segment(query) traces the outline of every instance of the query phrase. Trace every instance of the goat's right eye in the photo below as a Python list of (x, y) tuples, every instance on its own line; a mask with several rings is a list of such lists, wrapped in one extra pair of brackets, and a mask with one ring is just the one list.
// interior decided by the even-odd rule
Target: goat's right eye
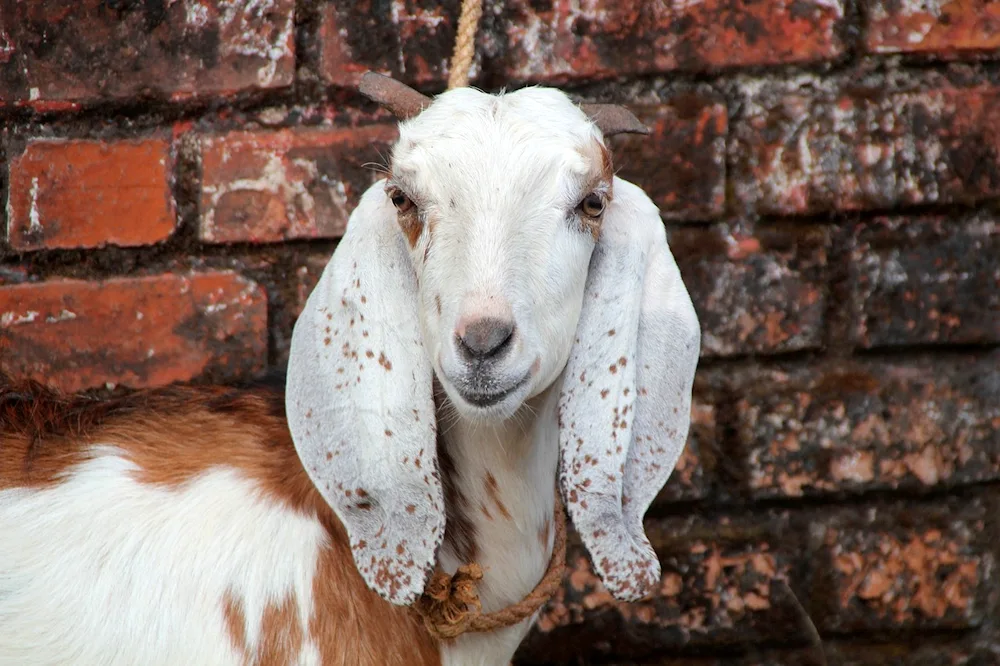
[(390, 192), (390, 200), (400, 213), (404, 213), (410, 210), (414, 205), (413, 201), (404, 193), (400, 190), (396, 189)]

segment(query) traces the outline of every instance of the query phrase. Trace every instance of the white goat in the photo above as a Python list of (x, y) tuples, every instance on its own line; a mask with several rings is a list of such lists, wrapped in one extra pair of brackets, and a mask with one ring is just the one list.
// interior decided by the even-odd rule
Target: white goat
[(595, 121), (559, 91), (535, 87), (497, 96), (460, 88), (431, 100), (389, 79), (368, 74), (363, 89), (402, 118), (388, 176), (364, 193), (344, 237), (294, 328), (284, 407), (260, 390), (194, 387), (142, 392), (95, 405), (33, 388), (0, 390), (0, 664), (507, 664), (531, 625), (531, 618), (502, 630), (433, 641), (411, 607), (435, 565), (449, 573), (475, 559), (485, 572), (478, 591), (485, 613), (517, 602), (540, 581), (552, 550), (555, 483), (605, 585), (620, 600), (637, 599), (659, 581), (659, 565), (643, 531), (642, 516), (675, 464), (686, 439), (700, 336), (697, 318), (668, 247), (657, 209), (638, 187), (614, 177), (603, 135), (639, 129), (633, 116), (618, 107), (588, 108)]

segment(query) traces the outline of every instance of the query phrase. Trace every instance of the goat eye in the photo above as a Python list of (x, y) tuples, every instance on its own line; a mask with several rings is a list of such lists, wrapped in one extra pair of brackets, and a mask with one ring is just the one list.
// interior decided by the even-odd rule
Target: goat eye
[(599, 217), (603, 212), (605, 207), (605, 203), (602, 197), (596, 193), (589, 193), (583, 200), (580, 205), (580, 208), (585, 215), (592, 217)]
[(396, 189), (389, 193), (391, 202), (392, 202), (399, 212), (404, 213), (410, 210), (414, 205), (413, 201), (404, 193), (400, 190)]

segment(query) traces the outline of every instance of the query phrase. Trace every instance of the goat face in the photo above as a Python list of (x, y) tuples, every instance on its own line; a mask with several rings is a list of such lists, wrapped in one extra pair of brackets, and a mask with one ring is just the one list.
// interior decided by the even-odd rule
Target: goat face
[(388, 180), (370, 187), (351, 216), (345, 235), (295, 325), (290, 351), (286, 404), (290, 430), (307, 473), (346, 527), (358, 569), (371, 587), (394, 603), (409, 603), (420, 593), (444, 531), (443, 494), (437, 470), (434, 382), (435, 375), (465, 419), (496, 420), (511, 416), (526, 398), (558, 383), (559, 480), (565, 504), (606, 586), (618, 599), (636, 600), (658, 582), (659, 563), (643, 532), (642, 517), (676, 462), (688, 433), (692, 384), (701, 340), (697, 318), (670, 251), (657, 208), (637, 186), (614, 177), (601, 135), (641, 129), (634, 117), (621, 107), (577, 108), (559, 91), (534, 88), (496, 97), (463, 88), (445, 93), (434, 102), (389, 78), (368, 75), (361, 88), (403, 118)]
[(420, 321), (425, 348), (434, 371), (454, 405), (467, 417), (508, 418), (525, 399), (547, 388), (564, 369), (576, 331), (589, 264), (605, 206), (613, 195), (611, 161), (599, 131), (584, 113), (563, 94), (552, 89), (530, 88), (497, 97), (468, 88), (445, 93), (417, 117), (400, 125), (400, 138), (392, 153), (391, 174), (385, 186), (410, 247), (410, 254), (418, 285)]

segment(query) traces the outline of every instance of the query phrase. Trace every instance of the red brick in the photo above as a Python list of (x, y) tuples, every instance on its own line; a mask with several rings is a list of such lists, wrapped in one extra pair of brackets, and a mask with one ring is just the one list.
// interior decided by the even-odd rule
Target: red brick
[(207, 374), (217, 378), (240, 378), (253, 375), (265, 368), (267, 349), (267, 301), (265, 293), (254, 283), (228, 271), (87, 281), (64, 279), (0, 287), (0, 369), (15, 376), (29, 376), (69, 391), (98, 386), (107, 382), (139, 387), (162, 385)]
[(1000, 5), (990, 0), (944, 0), (928, 3), (899, 2), (895, 0), (868, 0), (865, 14), (867, 20), (865, 44), (868, 50), (874, 53), (923, 53), (944, 56), (1000, 50)]
[(800, 226), (744, 231), (735, 226), (716, 225), (710, 228), (674, 230), (670, 236), (670, 245), (699, 316), (702, 329), (702, 356), (709, 357), (764, 353), (771, 354), (815, 348), (822, 344), (823, 317), (826, 305), (823, 276), (829, 239), (825, 230)]
[(883, 363), (840, 365), (835, 368), (813, 368), (800, 374), (771, 373), (749, 379), (739, 390), (743, 396), (736, 405), (736, 431), (745, 457), (747, 485), (756, 498), (792, 497), (877, 490), (916, 490), (1000, 480), (1000, 411), (996, 399), (1000, 378), (996, 362), (971, 360), (948, 364), (912, 361), (906, 364)]
[(101, 0), (48, 0), (44, 2), (13, 3), (7, 21), (0, 15), (0, 33), (6, 33), (4, 50), (0, 54), (7, 64), (0, 71), (0, 100), (48, 104), (55, 101), (94, 102), (110, 99), (126, 99), (142, 95), (175, 96), (226, 94), (244, 90), (288, 86), (294, 81), (294, 0), (236, 0), (224, 3), (190, 0), (146, 3), (122, 2), (111, 5)]
[(563, 584), (541, 612), (533, 632), (520, 652), (524, 663), (605, 663), (601, 657), (634, 658), (654, 653), (671, 654), (680, 649), (789, 639), (783, 628), (797, 617), (783, 584), (791, 571), (791, 562), (764, 543), (728, 545), (694, 539), (677, 552), (664, 552), (664, 545), (656, 543), (663, 569), (660, 588), (647, 600), (634, 603), (616, 602), (595, 574), (580, 547), (570, 548)]
[(967, 629), (980, 623), (984, 612), (982, 587), (992, 567), (992, 557), (974, 542), (974, 534), (985, 528), (982, 522), (970, 524), (956, 521), (945, 528), (898, 529), (891, 533), (875, 530), (829, 527), (825, 536), (830, 580), (832, 586), (829, 612), (820, 619), (821, 628), (827, 631), (842, 632), (912, 629)]
[(706, 0), (702, 2), (645, 2), (641, 0), (598, 0), (586, 3), (509, 0), (505, 16), (507, 39), (506, 74), (513, 79), (553, 82), (647, 74), (677, 70), (708, 70), (725, 67), (800, 63), (835, 59), (844, 53), (844, 46), (836, 32), (845, 11), (841, 0), (823, 0), (754, 2), (749, 0)]
[(459, 2), (455, 0), (429, 3), (418, 0), (393, 0), (389, 2), (376, 2), (372, 0), (330, 0), (321, 9), (319, 38), (320, 74), (327, 83), (350, 88), (355, 87), (363, 74), (369, 70), (380, 71), (412, 85), (445, 82), (455, 37), (455, 27), (459, 13)]
[(1000, 99), (996, 88), (959, 89), (951, 88), (910, 93), (885, 93), (875, 90), (843, 94), (836, 92), (811, 95), (796, 92), (784, 93), (767, 88), (749, 92), (743, 105), (744, 115), (730, 126), (729, 177), (733, 185), (732, 190), (741, 209), (761, 214), (806, 214), (824, 211), (892, 208), (908, 204), (973, 202), (1000, 194)]
[(655, 500), (654, 506), (676, 501), (687, 501), (707, 498), (711, 491), (711, 477), (702, 460), (702, 453), (718, 449), (717, 436), (716, 407), (695, 397), (691, 410), (691, 423), (687, 443), (678, 461), (667, 482)]
[(14, 157), (9, 164), (8, 224), (7, 239), (13, 248), (22, 250), (99, 247), (105, 245), (134, 246), (155, 243), (172, 235), (176, 224), (175, 206), (171, 188), (172, 159), (169, 141), (157, 137), (132, 141), (38, 140), (30, 142), (23, 153)]
[(375, 163), (387, 154), (387, 147), (396, 135), (396, 129), (388, 124), (349, 129), (305, 129), (258, 132), (239, 131), (217, 136), (209, 135), (200, 139), (202, 167), (199, 235), (202, 240), (215, 243), (242, 242), (272, 242), (298, 238), (331, 238), (343, 234), (348, 217), (365, 189), (383, 175), (364, 165)]
[(851, 275), (860, 313), (855, 329), (856, 340), (864, 347), (943, 343), (994, 344), (1000, 341), (1000, 226), (994, 216), (982, 215), (962, 219), (953, 215), (912, 218), (895, 217), (879, 218), (855, 228)]
[(669, 105), (632, 107), (638, 116), (652, 131), (652, 136), (621, 136), (612, 140), (616, 170), (622, 177), (642, 185), (657, 204), (666, 219), (679, 220), (708, 219), (723, 214), (725, 201), (725, 144), (727, 132), (727, 110), (721, 101), (694, 95), (674, 99)]

